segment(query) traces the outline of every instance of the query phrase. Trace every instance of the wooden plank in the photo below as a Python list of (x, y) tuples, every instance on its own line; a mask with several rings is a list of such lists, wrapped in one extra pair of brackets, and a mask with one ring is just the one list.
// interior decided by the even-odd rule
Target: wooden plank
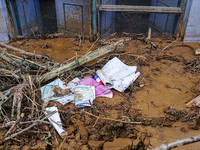
[(124, 5), (100, 5), (99, 10), (102, 11), (106, 11), (123, 12), (140, 13), (158, 13), (175, 14), (181, 14), (181, 7), (166, 7), (150, 6), (140, 6)]
[(177, 31), (176, 38), (178, 39), (180, 37), (184, 38), (184, 31), (183, 20), (186, 7), (187, 1), (188, 0), (184, 0), (182, 5), (181, 14), (179, 18)]

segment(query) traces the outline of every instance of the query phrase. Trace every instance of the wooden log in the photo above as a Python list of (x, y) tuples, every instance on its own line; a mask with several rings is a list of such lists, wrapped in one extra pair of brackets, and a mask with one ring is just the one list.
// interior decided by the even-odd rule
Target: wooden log
[(33, 57), (41, 58), (44, 56), (36, 54), (29, 52), (23, 50), (9, 45), (5, 44), (0, 42), (0, 46), (8, 49), (12, 51), (13, 51), (24, 54), (25, 55), (27, 55)]
[(181, 14), (179, 18), (177, 30), (176, 36), (177, 40), (179, 37), (184, 38), (184, 31), (185, 33), (184, 28), (184, 23), (183, 23), (185, 11), (187, 2), (187, 0), (184, 0), (182, 6), (181, 10)]
[(163, 144), (160, 146), (154, 149), (151, 150), (167, 150), (175, 148), (179, 146), (185, 145), (200, 141), (200, 133), (199, 135), (190, 137), (188, 138), (183, 139), (172, 142), (167, 144)]
[(140, 6), (124, 5), (100, 5), (99, 10), (102, 11), (106, 11), (123, 12), (140, 13), (155, 13), (172, 14), (181, 14), (181, 8), (179, 7), (166, 7), (150, 6)]

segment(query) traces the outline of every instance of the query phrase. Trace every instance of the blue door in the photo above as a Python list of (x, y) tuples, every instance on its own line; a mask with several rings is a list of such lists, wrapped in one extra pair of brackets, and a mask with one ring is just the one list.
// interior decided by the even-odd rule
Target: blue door
[[(154, 25), (159, 28), (161, 32), (165, 32), (169, 34), (174, 34), (176, 30), (176, 26), (178, 21), (178, 19), (177, 15), (173, 14), (152, 14), (150, 15), (150, 19), (154, 24)], [(180, 7), (182, 2), (182, 0), (152, 0), (152, 6), (167, 7)]]
[(90, 4), (88, 0), (55, 0), (56, 8), (56, 12), (58, 28), (58, 32), (63, 33), (65, 33), (69, 35), (73, 35), (76, 33), (82, 33), (89, 34), (90, 20), (89, 16), (90, 16), (89, 12), (90, 6)]
[(5, 1), (2, 1), (0, 0), (0, 42), (5, 42), (5, 43), (9, 42), (9, 40), (8, 33), (9, 35), (8, 28), (8, 23), (7, 19), (8, 19), (7, 9)]
[[(115, 12), (109, 12), (103, 11), (101, 12), (100, 13), (100, 33), (101, 35), (105, 35), (110, 34), (115, 32)], [(116, 0), (100, 0), (100, 5), (114, 5), (116, 4)]]
[(42, 32), (42, 24), (40, 10), (39, 0), (15, 0), (15, 5), (16, 5), (15, 9), (17, 10), (14, 10), (18, 13), (16, 17), (17, 23), (18, 21), (19, 34), (24, 35), (27, 37), (34, 36), (34, 34), (37, 35), (37, 34)]

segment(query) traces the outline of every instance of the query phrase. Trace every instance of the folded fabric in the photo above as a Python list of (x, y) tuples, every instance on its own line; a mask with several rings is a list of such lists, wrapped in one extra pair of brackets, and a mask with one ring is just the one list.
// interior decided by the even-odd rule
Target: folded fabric
[(98, 97), (103, 96), (101, 97), (105, 97), (112, 98), (113, 97), (113, 93), (110, 89), (96, 81), (90, 77), (87, 77), (83, 79), (78, 81), (79, 86), (80, 85), (93, 86), (95, 87), (95, 96)]

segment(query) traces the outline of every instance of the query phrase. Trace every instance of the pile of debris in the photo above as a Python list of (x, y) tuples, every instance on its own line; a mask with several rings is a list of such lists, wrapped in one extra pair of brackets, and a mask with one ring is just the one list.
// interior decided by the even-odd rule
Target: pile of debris
[[(180, 111), (171, 107), (165, 111), (166, 117), (153, 117), (143, 116), (140, 109), (133, 108), (130, 101), (133, 92), (145, 86), (143, 82), (142, 73), (137, 72), (137, 67), (130, 65), (130, 59), (138, 60), (138, 66), (149, 66), (146, 62), (140, 60), (147, 60), (145, 56), (129, 53), (121, 49), (127, 41), (133, 40), (128, 38), (123, 40), (109, 42), (102, 44), (103, 46), (92, 52), (90, 48), (86, 54), (80, 58), (66, 64), (60, 64), (53, 61), (46, 55), (40, 55), (29, 52), (1, 43), (0, 44), (0, 73), (1, 75), (0, 80), (1, 84), (0, 89), (0, 109), (0, 127), (1, 131), (0, 138), (0, 148), (11, 149), (62, 149), (66, 148), (71, 149), (138, 149), (147, 149), (151, 147), (150, 140), (152, 135), (147, 132), (141, 132), (135, 127), (136, 125), (153, 126), (172, 126), (174, 122), (180, 120), (183, 122), (197, 122), (193, 129), (197, 129), (199, 125), (198, 109), (191, 108), (193, 113), (185, 111)], [(124, 102), (114, 106), (110, 105), (106, 105), (103, 101), (94, 101), (99, 97), (104, 97), (114, 102), (113, 97), (116, 93), (124, 98)], [(143, 37), (137, 39), (146, 43), (149, 48), (154, 50), (158, 46), (150, 40)], [(111, 111), (120, 110), (123, 115), (112, 118), (106, 114), (107, 110)], [(83, 65), (97, 58), (99, 58), (96, 64), (88, 66)], [(126, 56), (129, 58), (124, 61), (119, 60), (120, 56)], [(21, 58), (9, 51), (17, 53), (23, 54)], [(159, 59), (169, 59), (163, 57)]]

